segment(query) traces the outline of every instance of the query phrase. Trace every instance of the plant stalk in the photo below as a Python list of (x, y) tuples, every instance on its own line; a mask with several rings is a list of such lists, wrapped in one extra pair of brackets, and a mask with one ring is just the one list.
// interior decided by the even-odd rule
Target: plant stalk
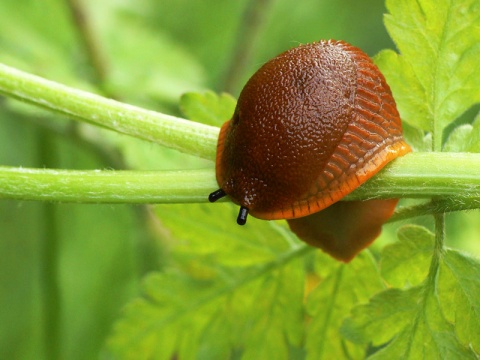
[[(94, 203), (131, 203), (135, 204), (178, 203), (190, 203), (207, 202), (208, 194), (218, 188), (213, 167), (209, 169), (176, 171), (139, 171), (87, 170), (83, 171), (5, 167), (0, 167), (0, 198), (45, 201)], [(344, 200), (361, 200), (376, 198), (443, 198), (456, 199), (448, 203), (453, 210), (476, 208), (480, 198), (480, 173), (475, 170), (480, 168), (480, 154), (454, 153), (412, 153), (395, 160), (373, 178), (348, 195)]]
[[(62, 341), (60, 328), (61, 324), (61, 294), (59, 282), (59, 242), (56, 215), (56, 208), (54, 204), (50, 203), (45, 203), (42, 207), (43, 222), (44, 230), (42, 233), (44, 238), (41, 244), (41, 274), (40, 281), (43, 298), (43, 333), (46, 358), (54, 360), (61, 358), (60, 354)], [(38, 133), (39, 162), (48, 166), (54, 166), (57, 162), (57, 151), (52, 134), (45, 130), (40, 130)]]
[(157, 143), (190, 154), (214, 161), (219, 128), (205, 125), (184, 119), (136, 107), (73, 88), (29, 74), (8, 66), (0, 64), (0, 94), (33, 104), (73, 119), (89, 123), (121, 133)]

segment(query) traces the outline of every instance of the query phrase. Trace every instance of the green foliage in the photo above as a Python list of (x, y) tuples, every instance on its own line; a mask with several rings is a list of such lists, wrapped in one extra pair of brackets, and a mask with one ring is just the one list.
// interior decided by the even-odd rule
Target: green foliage
[(235, 108), (236, 100), (230, 95), (225, 93), (218, 95), (210, 90), (202, 94), (190, 92), (183, 95), (180, 100), (180, 107), (182, 111), (188, 119), (206, 124), (220, 127), (223, 123), (231, 118)]
[(423, 227), (412, 225), (408, 225), (399, 229), (398, 234), (398, 242), (383, 247), (380, 265), (382, 277), (386, 280), (389, 285), (398, 288), (406, 288), (418, 285), (427, 277), (429, 265), (434, 247), (434, 236), (427, 230)]
[[(149, 223), (141, 209), (120, 205), (45, 204), (2, 200), (0, 204), (0, 290), (0, 358), (19, 359), (54, 359), (56, 354), (63, 359), (89, 359), (96, 358), (121, 307), (138, 293), (139, 278), (148, 270), (159, 269), (163, 261), (157, 235), (150, 232)], [(129, 167), (146, 169), (199, 167), (197, 158), (183, 156), (177, 152), (156, 147), (149, 143), (94, 128), (86, 124), (77, 124), (76, 128), (65, 119), (1, 96), (0, 101), (0, 164), (25, 167), (76, 169), (96, 169)], [(148, 29), (133, 19), (138, 2), (123, 5), (122, 11), (111, 1), (94, 1), (87, 4), (87, 20), (92, 19), (91, 14), (98, 16), (94, 36), (109, 40), (116, 36), (116, 41), (100, 44), (109, 65), (104, 87), (126, 102), (141, 104), (157, 110), (171, 108), (183, 92), (201, 88), (205, 80), (205, 71), (183, 46), (157, 29)], [(67, 4), (64, 0), (26, 1), (2, 0), (0, 4), (0, 61), (73, 87), (101, 93), (105, 90), (95, 86), (95, 79)], [(57, 324), (49, 318), (50, 314), (56, 314)]]
[[(348, 264), (342, 264), (300, 242), (282, 222), (267, 222), (251, 218), (246, 228), (234, 225), (238, 208), (230, 203), (210, 205), (158, 205), (152, 209), (103, 206), (1, 203), (0, 207), (2, 239), (1, 289), (0, 308), (9, 310), (0, 318), (0, 357), (37, 358), (49, 320), (43, 309), (54, 309), (61, 318), (61, 347), (50, 351), (59, 358), (93, 358), (104, 345), (103, 357), (118, 359), (262, 359), (356, 359), (427, 358), (464, 359), (480, 357), (480, 260), (443, 245), (443, 236), (433, 234), (423, 226), (409, 225), (399, 228), (396, 241), (383, 237), (387, 245), (374, 255), (367, 249)], [(207, 85), (222, 89), (220, 81), (228, 66), (242, 2), (188, 2), (188, 11), (182, 2), (84, 1), (108, 69), (100, 86), (78, 41), (79, 34), (63, 1), (51, 0), (42, 2), (5, 0), (0, 3), (0, 61), (79, 87), (159, 110), (177, 111), (176, 102), (183, 92), (202, 89)], [(405, 136), (416, 151), (480, 152), (480, 120), (464, 119), (458, 127), (457, 119), (480, 100), (480, 21), (478, 0), (387, 0), (386, 26), (399, 51), (384, 50), (375, 58), (392, 89), (405, 125)], [(8, 102), (0, 102), (0, 155), (2, 164), (43, 167), (82, 168), (120, 167), (146, 169), (213, 167), (211, 163), (82, 124), (73, 130), (52, 116)], [(308, 36), (332, 33), (330, 37), (343, 38), (363, 47), (357, 30), (349, 34), (343, 24), (374, 15), (363, 1), (341, 1), (335, 16), (319, 15), (336, 8), (334, 2), (301, 2), (292, 9), (289, 1), (277, 1), (268, 29), (275, 32), (264, 39), (252, 64), (257, 65), (292, 43), (272, 41), (281, 36), (304, 42), (318, 40)], [(192, 120), (218, 127), (231, 117), (236, 101), (229, 94), (187, 92), (180, 99), (180, 110)], [(60, 310), (43, 298), (46, 288), (59, 286)], [(46, 260), (56, 256), (58, 274), (49, 275), (41, 270), (51, 268)], [(137, 291), (137, 278), (144, 275), (141, 293)], [(103, 346), (114, 317), (119, 316)], [(296, 27), (303, 27), (297, 35), (290, 35)], [(358, 11), (367, 9), (366, 17), (358, 16)], [(128, 300), (124, 313), (116, 315)], [(167, 15), (162, 5), (170, 4)], [(285, 26), (286, 13), (291, 23)]]
[(473, 124), (466, 124), (456, 127), (450, 134), (444, 147), (444, 151), (457, 152), (480, 152), (480, 116), (477, 116)]
[(431, 292), (424, 293), (424, 288), (413, 288), (407, 291), (403, 291), (395, 289), (388, 290), (375, 296), (368, 305), (353, 310), (353, 320), (347, 321), (344, 330), (345, 336), (354, 340), (359, 340), (364, 336), (368, 336), (370, 341), (375, 345), (379, 345), (391, 340), (387, 345), (373, 355), (369, 359), (389, 359), (396, 358), (419, 359), (476, 359), (475, 353), (470, 349), (459, 342), (454, 333), (451, 324), (446, 321), (439, 307), (438, 300)]
[[(235, 217), (236, 208), (231, 204), (220, 204), (214, 209), (207, 205), (169, 206), (160, 206), (155, 210), (164, 224), (168, 227), (175, 242), (173, 253), (176, 260), (174, 268), (166, 272), (149, 276), (144, 284), (144, 297), (133, 302), (126, 310), (125, 318), (118, 322), (109, 345), (118, 358), (145, 359), (150, 358), (169, 359), (175, 354), (182, 358), (226, 358), (236, 349), (241, 350), (246, 358), (271, 357), (287, 359), (289, 346), (300, 346), (302, 337), (304, 282), (303, 256), (312, 250), (300, 243), (279, 224), (252, 219), (253, 231), (242, 227), (231, 227), (230, 220)], [(198, 222), (199, 215), (202, 222)]]
[[(357, 357), (364, 353), (364, 347), (352, 344), (345, 344), (338, 331), (342, 321), (348, 314), (354, 304), (365, 301), (383, 287), (376, 263), (368, 252), (360, 255), (349, 265), (342, 264), (298, 242), (282, 224), (250, 219), (248, 228), (230, 225), (238, 209), (230, 204), (221, 204), (214, 207), (206, 205), (173, 206), (158, 206), (156, 211), (161, 220), (170, 230), (175, 243), (172, 249), (176, 265), (168, 272), (151, 275), (144, 284), (144, 297), (133, 302), (126, 310), (125, 317), (118, 322), (109, 344), (111, 351), (120, 358), (170, 358), (174, 353), (183, 358), (227, 358), (236, 352), (246, 359), (271, 356), (287, 359), (289, 352), (305, 343), (309, 358), (318, 359), (332, 356), (343, 357), (347, 351)], [(184, 348), (182, 339), (190, 340)], [(179, 344), (176, 348), (170, 344)]]
[[(455, 250), (436, 247), (437, 238), (424, 227), (411, 225), (398, 229), (398, 241), (383, 248), (378, 262), (366, 251), (348, 265), (339, 264), (322, 254), (307, 252), (281, 224), (251, 220), (247, 230), (231, 225), (237, 211), (228, 205), (175, 208), (162, 206), (157, 208), (158, 217), (170, 230), (173, 241), (172, 254), (175, 260), (171, 271), (152, 276), (145, 286), (147, 295), (132, 303), (110, 339), (109, 349), (119, 357), (142, 354), (141, 358), (178, 356), (182, 358), (227, 358), (235, 355), (244, 358), (289, 358), (295, 348), (304, 347), (304, 357), (310, 359), (333, 358), (436, 358), (461, 359), (478, 357), (480, 262)], [(440, 2), (389, 1), (386, 24), (401, 53), (388, 50), (381, 52), (376, 59), (392, 87), (402, 115), (407, 123), (406, 135), (416, 148), (426, 150), (439, 149), (435, 142), (444, 135), (445, 128), (480, 99), (479, 83), (480, 73), (477, 66), (479, 29), (473, 0), (460, 3)], [(210, 93), (185, 95), (181, 101), (182, 110), (189, 118), (220, 125), (228, 116), (222, 109), (234, 107), (230, 99)], [(453, 129), (444, 148), (458, 151), (476, 151), (478, 122)], [(302, 297), (302, 285), (305, 280), (306, 298)]]
[(446, 319), (450, 324), (454, 324), (454, 332), (460, 343), (467, 347), (471, 347), (477, 354), (480, 353), (480, 306), (479, 302), (480, 296), (480, 279), (478, 275), (480, 272), (479, 260), (453, 250), (448, 250), (440, 266), (439, 277), (440, 280), (437, 285), (441, 310)]
[[(410, 358), (477, 359), (480, 342), (479, 331), (480, 297), (480, 262), (449, 248), (441, 258), (438, 272), (431, 274), (420, 284), (415, 284), (402, 288), (392, 288), (376, 294), (368, 304), (359, 305), (353, 308), (351, 317), (343, 323), (342, 332), (348, 340), (358, 343), (371, 343), (375, 346), (383, 346), (371, 359)], [(412, 243), (424, 243), (432, 245), (433, 235), (420, 228), (405, 229), (397, 247), (399, 256), (403, 258), (410, 257), (416, 259), (424, 257), (424, 251), (419, 247), (413, 247)], [(412, 278), (410, 271), (400, 285)], [(399, 281), (393, 278), (393, 287)], [(388, 252), (393, 252), (391, 247)], [(384, 257), (385, 262), (389, 259)]]
[(385, 16), (385, 24), (400, 53), (399, 54), (387, 49), (378, 55), (377, 63), (391, 86), (403, 120), (413, 126), (433, 133), (435, 151), (441, 151), (443, 131), (449, 124), (480, 100), (480, 74), (478, 60), (480, 53), (480, 20), (477, 15), (480, 10), (480, 3), (475, 0), (452, 1), (448, 0), (432, 1), (387, 0), (387, 7), (390, 13)]
[[(137, 7), (132, 4), (122, 7), (111, 1), (84, 1), (87, 19), (97, 32), (96, 44), (102, 51), (102, 59), (108, 67), (102, 87), (111, 95), (121, 94), (122, 100), (157, 108), (160, 103), (175, 103), (182, 92), (200, 89), (205, 80), (205, 75), (201, 66), (185, 49), (171, 40), (162, 32), (146, 28), (136, 13)], [(80, 72), (79, 65), (85, 65), (87, 58), (81, 55), (85, 50), (80, 40), (80, 35), (72, 22), (72, 15), (61, 1), (51, 0), (40, 3), (33, 0), (18, 1), (4, 0), (0, 7), (0, 44), (5, 51), (0, 56), (1, 61), (35, 73), (40, 73), (45, 77), (78, 87), (95, 91), (95, 87), (88, 81), (98, 82), (88, 66)], [(70, 60), (74, 54), (78, 54), (74, 61)]]
[(316, 359), (343, 358), (348, 356), (352, 358), (362, 358), (365, 353), (365, 347), (347, 342), (343, 339), (339, 331), (342, 322), (355, 304), (362, 303), (384, 287), (376, 263), (368, 251), (361, 254), (353, 261), (347, 265), (339, 263), (322, 254), (317, 254), (315, 263), (316, 273), (322, 280), (307, 298), (306, 310), (311, 319), (306, 327), (307, 331), (305, 347), (308, 359)]

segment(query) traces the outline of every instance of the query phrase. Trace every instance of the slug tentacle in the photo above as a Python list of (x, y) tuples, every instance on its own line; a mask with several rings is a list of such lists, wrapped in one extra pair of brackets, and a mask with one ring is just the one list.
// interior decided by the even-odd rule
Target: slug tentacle
[(209, 202), (215, 202), (221, 198), (226, 196), (227, 195), (223, 189), (218, 189), (210, 194), (208, 198), (209, 200)]
[(237, 224), (240, 225), (245, 225), (249, 211), (249, 209), (243, 206), (241, 206), (239, 212), (237, 219)]

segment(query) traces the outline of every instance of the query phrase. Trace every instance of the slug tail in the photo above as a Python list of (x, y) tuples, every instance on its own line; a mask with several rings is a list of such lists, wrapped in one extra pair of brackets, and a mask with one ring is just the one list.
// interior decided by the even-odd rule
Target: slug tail
[(321, 211), (301, 218), (287, 220), (292, 231), (302, 240), (310, 245), (321, 249), (333, 257), (344, 262), (349, 262), (361, 251), (367, 247), (380, 235), (382, 226), (392, 215), (398, 200), (399, 199), (390, 199), (386, 200), (348, 201), (340, 201)]

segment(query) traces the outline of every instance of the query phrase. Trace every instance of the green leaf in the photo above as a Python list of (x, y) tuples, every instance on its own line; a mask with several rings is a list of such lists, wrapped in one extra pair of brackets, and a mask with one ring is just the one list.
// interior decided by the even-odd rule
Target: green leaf
[(33, 0), (27, 0), (20, 2), (12, 0), (2, 0), (0, 4), (0, 46), (2, 50), (0, 54), (0, 61), (49, 78), (77, 87), (91, 90), (94, 88), (89, 85), (84, 76), (76, 74), (79, 59), (77, 55), (73, 62), (72, 55), (79, 52), (74, 30), (70, 23), (71, 19), (66, 6), (57, 0), (44, 0), (41, 4)]
[(90, 0), (86, 0), (79, 4), (85, 13), (87, 24), (94, 33), (93, 40), (97, 47), (97, 57), (102, 61), (105, 72), (105, 83), (101, 85), (110, 93), (126, 102), (132, 103), (153, 109), (165, 111), (165, 104), (167, 109), (171, 111), (171, 105), (176, 105), (181, 94), (187, 91), (203, 88), (206, 75), (203, 67), (182, 43), (170, 37), (163, 26), (156, 27), (149, 23), (144, 14), (152, 11), (149, 2), (119, 2), (107, 0), (101, 2)]
[(180, 101), (180, 107), (182, 111), (188, 119), (203, 123), (208, 125), (219, 126), (223, 125), (223, 123), (231, 118), (236, 105), (236, 100), (230, 95), (226, 93), (223, 93), (219, 95), (211, 91), (207, 91), (203, 93), (198, 93), (190, 92), (183, 95)]
[(180, 359), (195, 359), (198, 353), (202, 353), (208, 358), (213, 358), (214, 354), (222, 354), (221, 358), (228, 358), (235, 348), (242, 349), (246, 358), (253, 358), (252, 354), (263, 355), (275, 355), (275, 358), (287, 359), (289, 343), (299, 345), (300, 334), (291, 334), (302, 322), (301, 306), (303, 294), (302, 267), (295, 260), (289, 263), (270, 263), (264, 264), (270, 271), (263, 267), (233, 269), (217, 268), (210, 278), (198, 279), (178, 271), (171, 271), (161, 274), (153, 274), (147, 280), (144, 287), (145, 296), (135, 301), (127, 308), (125, 317), (118, 322), (114, 333), (109, 342), (109, 349), (116, 357), (138, 359), (169, 359), (176, 353)]
[(394, 287), (401, 288), (416, 286), (422, 283), (427, 276), (431, 257), (433, 252), (434, 240), (434, 235), (423, 227), (414, 225), (407, 225), (399, 229), (398, 234), (398, 242), (385, 246), (382, 252), (381, 261), (381, 274), (388, 284)]
[(411, 323), (415, 317), (416, 305), (420, 297), (421, 291), (420, 286), (403, 291), (398, 289), (388, 289), (378, 294), (371, 298), (368, 304), (359, 305), (353, 308), (351, 315), (342, 325), (341, 332), (347, 339), (355, 343), (371, 343), (375, 346), (379, 346), (384, 344), (391, 340), (394, 336)]
[(349, 340), (360, 343), (366, 343), (370, 342), (375, 346), (386, 345), (368, 359), (476, 359), (475, 354), (467, 347), (462, 345), (455, 335), (452, 324), (448, 322), (443, 316), (437, 297), (423, 287), (416, 287), (408, 290), (389, 289), (372, 298), (369, 304), (356, 307), (352, 312), (352, 317), (346, 320), (342, 328), (343, 335)]
[(166, 227), (173, 238), (177, 241), (174, 255), (181, 258), (189, 258), (200, 267), (204, 265), (208, 268), (213, 264), (218, 264), (229, 267), (242, 266), (250, 266), (275, 260), (283, 252), (301, 245), (294, 235), (284, 227), (275, 222), (259, 220), (250, 216), (247, 226), (238, 226), (235, 221), (238, 214), (238, 206), (231, 203), (224, 202), (212, 204), (193, 204), (161, 205), (156, 207), (156, 213), (162, 224)]
[(461, 359), (477, 359), (477, 356), (469, 349), (461, 345), (452, 330), (452, 325), (447, 322), (443, 316), (439, 306), (437, 298), (431, 293), (424, 294), (423, 291), (419, 291), (417, 298), (412, 298), (418, 302), (406, 325), (393, 341), (370, 357), (371, 360), (390, 359)]
[[(427, 275), (427, 265), (426, 256), (428, 251), (432, 252), (433, 235), (425, 229), (415, 226), (407, 226), (399, 231), (400, 242), (387, 247), (382, 254), (382, 272), (394, 286), (406, 286), (418, 284), (423, 276), (425, 280), (420, 284), (403, 290), (397, 289), (389, 289), (374, 296), (368, 304), (360, 305), (353, 308), (351, 316), (342, 324), (342, 334), (349, 340), (355, 343), (369, 343), (382, 348), (370, 358), (375, 359), (406, 358), (404, 359), (431, 358), (460, 359), (475, 358), (479, 355), (480, 335), (480, 261), (449, 249), (440, 260), (439, 270)], [(430, 271), (438, 268), (430, 266)]]
[[(202, 66), (179, 43), (172, 40), (164, 33), (148, 28), (141, 20), (107, 8), (101, 17), (96, 19), (99, 25), (102, 44), (105, 48), (109, 69), (107, 81), (107, 85), (113, 93), (118, 93), (132, 102), (158, 107), (159, 102), (176, 104), (182, 93), (203, 87), (205, 76)], [(98, 11), (98, 1), (92, 4), (92, 14)]]
[(455, 1), (451, 0), (429, 1), (399, 0), (387, 0), (386, 5), (390, 13), (385, 16), (385, 25), (400, 51), (400, 55), (390, 51), (381, 53), (376, 62), (384, 73), (398, 103), (402, 118), (407, 122), (424, 130), (432, 132), (435, 150), (440, 150), (444, 128), (474, 104), (480, 101), (480, 64), (477, 60), (480, 56), (480, 3), (476, 0)]
[(461, 343), (465, 346), (471, 346), (480, 355), (480, 264), (479, 260), (460, 253), (455, 251), (447, 251), (440, 269), (440, 281), (438, 285), (438, 292), (440, 300), (441, 309), (446, 318), (450, 323), (455, 324), (455, 333)]
[[(206, 75), (202, 66), (179, 42), (169, 38), (164, 32), (146, 25), (145, 19), (137, 14), (149, 5), (136, 2), (119, 4), (113, 1), (105, 1), (101, 2), (88, 0), (78, 4), (84, 12), (86, 25), (90, 27), (92, 40), (97, 46), (97, 56), (102, 62), (105, 68), (105, 86), (110, 92), (123, 100), (157, 109), (163, 107), (159, 102), (175, 104), (182, 93), (203, 87)], [(72, 22), (72, 15), (67, 5), (57, 0), (44, 0), (41, 4), (33, 0), (17, 1), (5, 0), (0, 2), (0, 60), (53, 80), (94, 91), (92, 72), (87, 61), (87, 51), (80, 40), (79, 31)]]
[(466, 124), (459, 126), (452, 131), (447, 140), (444, 147), (444, 151), (455, 152), (480, 152), (480, 116), (477, 117), (472, 125)]
[(457, 127), (451, 132), (444, 146), (444, 151), (449, 152), (465, 152), (468, 147), (469, 140), (472, 135), (473, 126), (469, 124), (465, 124)]
[(428, 101), (426, 92), (418, 81), (410, 63), (409, 63), (400, 55), (391, 50), (384, 50), (375, 56), (375, 62), (383, 73), (392, 91), (401, 117), (404, 122), (415, 128), (419, 128), (423, 130), (430, 130), (431, 122), (428, 105)]
[(424, 131), (417, 127), (412, 126), (407, 122), (402, 122), (403, 131), (403, 135), (408, 144), (412, 147), (413, 151), (424, 152), (431, 151), (432, 147), (432, 140), (431, 133), (424, 134)]
[(124, 358), (147, 359), (151, 358), (168, 359), (175, 355), (183, 359), (195, 359), (200, 353), (205, 358), (229, 358), (236, 348), (242, 353), (243, 359), (272, 357), (287, 360), (289, 347), (299, 347), (303, 336), (304, 256), (312, 250), (306, 246), (299, 244), (284, 227), (274, 222), (249, 220), (248, 228), (237, 226), (235, 222), (237, 208), (231, 204), (225, 203), (207, 206), (202, 205), (182, 206), (158, 206), (157, 210), (161, 223), (168, 226), (171, 236), (175, 262), (167, 272), (150, 276), (144, 284), (144, 296), (131, 303), (124, 316), (118, 323), (108, 345), (108, 351), (117, 357)]
[(350, 343), (346, 344), (339, 332), (340, 326), (354, 304), (364, 302), (375, 293), (381, 290), (383, 286), (378, 271), (377, 265), (368, 251), (361, 252), (350, 264), (341, 264), (318, 252), (316, 264), (318, 273), (322, 280), (318, 286), (311, 293), (307, 300), (307, 312), (312, 317), (307, 332), (306, 347), (308, 359), (355, 358), (364, 357), (365, 348)]

